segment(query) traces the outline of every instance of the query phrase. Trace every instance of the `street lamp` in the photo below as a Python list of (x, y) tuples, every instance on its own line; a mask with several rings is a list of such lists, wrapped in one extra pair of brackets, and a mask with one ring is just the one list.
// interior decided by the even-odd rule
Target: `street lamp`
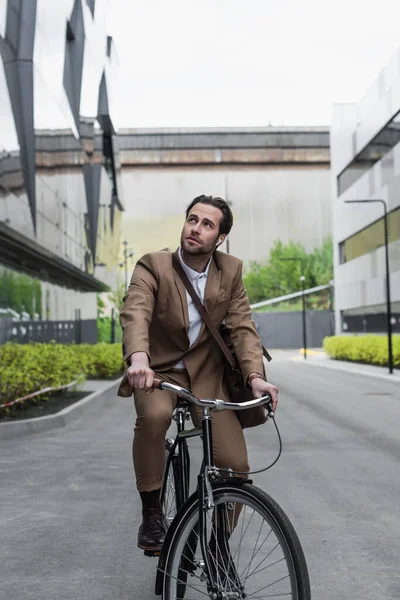
[(389, 257), (388, 244), (387, 206), (386, 201), (382, 199), (359, 199), (355, 200), (345, 200), (345, 203), (376, 203), (378, 202), (383, 204), (384, 212), (384, 236), (385, 252), (386, 274), (386, 288), (387, 320), (388, 353), (388, 363), (389, 373), (393, 375), (393, 361), (392, 338), (392, 326), (391, 305), (390, 282)]
[(124, 259), (122, 263), (119, 264), (120, 267), (124, 267), (125, 271), (125, 288), (127, 291), (128, 285), (128, 274), (127, 270), (128, 262), (128, 258), (130, 258), (134, 256), (134, 252), (132, 251), (128, 251), (128, 241), (124, 240), (122, 243), (124, 247), (123, 254)]
[(329, 284), (329, 310), (330, 330), (330, 334), (334, 336), (334, 326), (335, 322), (333, 308), (333, 295), (334, 281), (330, 279)]
[(303, 339), (303, 353), (304, 359), (307, 359), (307, 349), (306, 326), (306, 312), (305, 295), (304, 293), (305, 289), (304, 284), (305, 280), (303, 264), (303, 259), (300, 257), (283, 257), (279, 260), (285, 260), (300, 261), (301, 269), (301, 276), (300, 278), (302, 290), (302, 317)]

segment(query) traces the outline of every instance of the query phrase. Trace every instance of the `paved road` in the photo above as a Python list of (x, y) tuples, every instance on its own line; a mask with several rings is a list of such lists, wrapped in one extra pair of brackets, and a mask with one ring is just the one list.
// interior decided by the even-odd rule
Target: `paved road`
[[(284, 453), (278, 464), (269, 472), (255, 477), (256, 484), (266, 489), (284, 507), (299, 534), (308, 560), (314, 600), (393, 600), (400, 597), (400, 395), (398, 384), (289, 361), (283, 352), (270, 365), (270, 379), (280, 386), (279, 424), (283, 435)], [(136, 532), (140, 518), (140, 509), (133, 482), (130, 454), (131, 432), (134, 416), (130, 400), (113, 398), (97, 417), (70, 424), (67, 428), (0, 442), (0, 551), (1, 563), (0, 600), (154, 600), (153, 585), (156, 562), (143, 556), (135, 547)], [(253, 467), (260, 467), (273, 458), (276, 445), (272, 427), (247, 432)]]

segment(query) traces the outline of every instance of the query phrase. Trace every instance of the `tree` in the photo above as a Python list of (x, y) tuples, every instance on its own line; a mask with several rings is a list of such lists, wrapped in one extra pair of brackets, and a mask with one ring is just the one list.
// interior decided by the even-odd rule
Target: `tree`
[(42, 299), (41, 284), (39, 280), (22, 273), (6, 268), (0, 268), (0, 307), (5, 308), (10, 308), (21, 314), (24, 311), (29, 313), (30, 317), (34, 318), (35, 314), (41, 315), (42, 308), (41, 303)]
[[(286, 246), (280, 241), (276, 241), (271, 251), (268, 263), (252, 262), (244, 277), (244, 281), (250, 302), (254, 303), (292, 293), (301, 290), (301, 273), (303, 265), (305, 280), (305, 289), (329, 283), (333, 276), (333, 247), (331, 239), (326, 239), (321, 247), (314, 249), (312, 253), (307, 254), (302, 243), (290, 241)], [(300, 261), (282, 260), (282, 258), (291, 258), (297, 257), (302, 259), (302, 264)]]

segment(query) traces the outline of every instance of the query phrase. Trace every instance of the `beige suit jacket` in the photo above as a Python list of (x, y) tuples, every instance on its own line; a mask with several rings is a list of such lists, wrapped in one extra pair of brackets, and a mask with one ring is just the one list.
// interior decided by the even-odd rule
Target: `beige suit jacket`
[[(186, 290), (182, 282), (173, 269), (171, 252), (164, 250), (144, 255), (136, 264), (120, 316), (123, 333), (124, 361), (133, 353), (141, 351), (148, 353), (151, 368), (158, 373), (168, 371), (183, 359), (191, 381), (191, 390), (197, 397), (230, 399), (223, 381), (224, 356), (204, 322), (198, 338), (189, 348), (189, 322)], [(263, 372), (263, 356), (261, 342), (251, 317), (251, 310), (242, 279), (242, 262), (233, 256), (217, 251), (211, 261), (204, 297), (204, 305), (216, 327), (220, 326), (224, 320), (231, 331), (232, 340), (244, 379), (252, 372)], [(118, 392), (119, 396), (130, 396), (132, 392), (125, 373)]]

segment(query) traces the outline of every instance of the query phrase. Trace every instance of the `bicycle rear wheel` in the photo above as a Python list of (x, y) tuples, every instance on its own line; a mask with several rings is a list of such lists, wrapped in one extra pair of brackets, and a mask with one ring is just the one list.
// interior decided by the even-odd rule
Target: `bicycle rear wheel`
[(247, 483), (240, 485), (220, 483), (213, 485), (215, 509), (208, 512), (206, 516), (208, 539), (207, 550), (214, 578), (214, 587), (207, 577), (199, 539), (199, 513), (198, 498), (194, 495), (188, 500), (187, 509), (178, 525), (170, 546), (166, 564), (163, 595), (163, 600), (197, 600), (213, 597), (226, 600), (263, 600), (267, 598), (275, 598), (291, 600), (310, 600), (311, 596), (306, 561), (298, 538), (287, 516), (273, 499), (259, 488)]
[(173, 441), (169, 439), (165, 439), (165, 467), (164, 478), (161, 501), (163, 512), (168, 525), (171, 523), (179, 507), (179, 499), (181, 483), (179, 480), (179, 468), (177, 455), (172, 456), (172, 458), (169, 463), (170, 452), (173, 445)]

